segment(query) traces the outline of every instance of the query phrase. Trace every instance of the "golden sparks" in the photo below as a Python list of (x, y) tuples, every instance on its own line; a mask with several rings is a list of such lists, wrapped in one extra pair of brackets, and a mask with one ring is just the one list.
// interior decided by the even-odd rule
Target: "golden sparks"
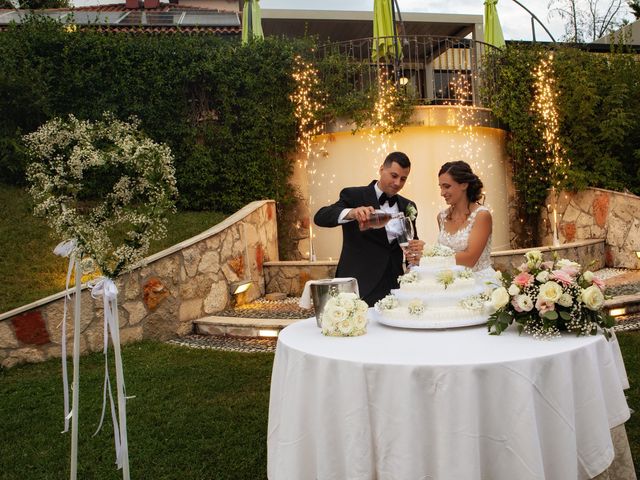
[(294, 105), (294, 114), (298, 124), (298, 143), (308, 159), (311, 151), (311, 146), (314, 138), (322, 132), (323, 128), (321, 123), (316, 116), (324, 107), (323, 102), (327, 96), (320, 91), (319, 84), (319, 75), (312, 63), (306, 61), (298, 54), (294, 60), (294, 69), (292, 74), (296, 87), (294, 92), (290, 98)]

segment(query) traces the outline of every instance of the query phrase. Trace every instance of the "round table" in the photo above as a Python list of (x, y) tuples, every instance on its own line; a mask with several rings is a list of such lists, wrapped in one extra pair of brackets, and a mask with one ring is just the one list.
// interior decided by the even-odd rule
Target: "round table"
[(489, 336), (485, 326), (442, 330), (419, 330), (391, 328), (370, 320), (366, 336), (345, 338), (323, 337), (314, 317), (291, 325), (280, 332), (272, 374), (268, 432), (268, 477), (272, 480), (365, 480), (456, 479), (525, 480), (530, 479), (563, 480), (592, 478), (607, 469), (615, 456), (609, 429), (626, 422), (630, 414), (623, 391), (628, 384), (617, 340), (608, 341), (601, 335), (590, 337), (563, 336), (549, 341), (539, 341), (509, 329), (500, 336)]

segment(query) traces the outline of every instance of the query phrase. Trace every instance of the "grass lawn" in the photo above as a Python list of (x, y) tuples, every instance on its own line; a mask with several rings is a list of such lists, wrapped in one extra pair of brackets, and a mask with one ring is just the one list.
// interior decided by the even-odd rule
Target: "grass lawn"
[[(217, 479), (266, 479), (266, 440), (269, 388), (273, 354), (263, 353), (250, 354), (191, 349), (158, 343), (143, 342), (123, 347), (123, 358), (128, 395), (137, 396), (127, 402), (129, 450), (131, 478), (157, 480)], [(63, 427), (63, 411), (60, 360), (0, 370), (0, 410), (2, 447), (0, 451), (0, 480), (44, 480), (69, 478), (70, 434), (60, 434)], [(78, 479), (122, 479), (122, 473), (116, 469), (111, 421), (108, 413), (103, 430), (95, 437), (91, 437), (98, 424), (102, 404), (103, 358), (102, 354), (91, 354), (81, 359), (79, 427), (79, 454)]]
[[(250, 354), (191, 349), (152, 342), (144, 342), (124, 347), (123, 352), (128, 394), (137, 396), (128, 402), (128, 424), (131, 477), (137, 479), (214, 479), (255, 480), (266, 478), (266, 440), (269, 386), (273, 355), (264, 353)], [(69, 478), (70, 434), (62, 435), (62, 398), (59, 361), (49, 361), (41, 364), (20, 366), (9, 370), (0, 370), (0, 418), (2, 422), (2, 447), (0, 451), (0, 480), (37, 479), (51, 480)], [(91, 437), (100, 414), (103, 367), (101, 354), (94, 354), (81, 358), (81, 376), (79, 458), (79, 479), (116, 479), (121, 477), (114, 465), (113, 441), (110, 420), (96, 437)], [(636, 412), (626, 426), (637, 470), (640, 471), (640, 331), (618, 334), (632, 388), (627, 391), (629, 404)]]
[[(62, 239), (53, 238), (51, 231), (44, 220), (33, 216), (30, 198), (25, 190), (0, 184), (0, 253), (0, 285), (0, 313), (7, 311), (63, 290), (65, 285), (66, 259), (53, 255), (53, 249)], [(161, 250), (193, 236), (224, 220), (225, 215), (217, 212), (180, 212), (169, 217), (168, 234), (164, 239), (152, 242), (150, 254)]]

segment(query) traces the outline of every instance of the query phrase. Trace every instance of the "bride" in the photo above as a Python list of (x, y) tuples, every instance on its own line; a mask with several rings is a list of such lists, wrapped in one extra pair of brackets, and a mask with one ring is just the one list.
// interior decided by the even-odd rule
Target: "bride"
[(479, 203), (484, 196), (482, 192), (483, 183), (473, 172), (470, 166), (464, 161), (445, 162), (438, 173), (440, 193), (449, 207), (440, 211), (437, 217), (439, 229), (438, 243), (452, 248), (456, 253), (456, 263), (470, 268), (482, 279), (489, 281), (495, 281), (496, 273), (492, 268), (490, 255), (491, 249), (492, 218), (489, 209)]

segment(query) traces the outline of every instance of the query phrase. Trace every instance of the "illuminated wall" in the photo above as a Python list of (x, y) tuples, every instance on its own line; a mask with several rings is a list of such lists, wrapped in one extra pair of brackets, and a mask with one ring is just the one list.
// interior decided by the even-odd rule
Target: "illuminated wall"
[[(417, 108), (410, 125), (387, 139), (388, 145), (381, 144), (386, 139), (369, 131), (360, 131), (353, 136), (350, 125), (335, 125), (332, 132), (316, 137), (310, 159), (298, 159), (294, 181), (308, 202), (311, 220), (318, 209), (337, 200), (340, 190), (348, 186), (364, 185), (377, 178), (379, 166), (387, 153), (396, 149), (405, 152), (412, 161), (411, 174), (402, 194), (416, 202), (419, 212), (417, 227), (420, 237), (429, 243), (435, 242), (437, 237), (436, 214), (446, 206), (439, 194), (437, 173), (444, 162), (455, 160), (466, 160), (485, 184), (486, 204), (493, 211), (493, 250), (509, 249), (509, 229), (505, 142), (506, 132), (498, 128), (488, 110), (466, 107), (426, 106)], [(338, 259), (341, 247), (341, 228), (322, 228), (312, 225), (313, 249), (317, 260)], [(301, 245), (303, 253), (310, 247)]]

